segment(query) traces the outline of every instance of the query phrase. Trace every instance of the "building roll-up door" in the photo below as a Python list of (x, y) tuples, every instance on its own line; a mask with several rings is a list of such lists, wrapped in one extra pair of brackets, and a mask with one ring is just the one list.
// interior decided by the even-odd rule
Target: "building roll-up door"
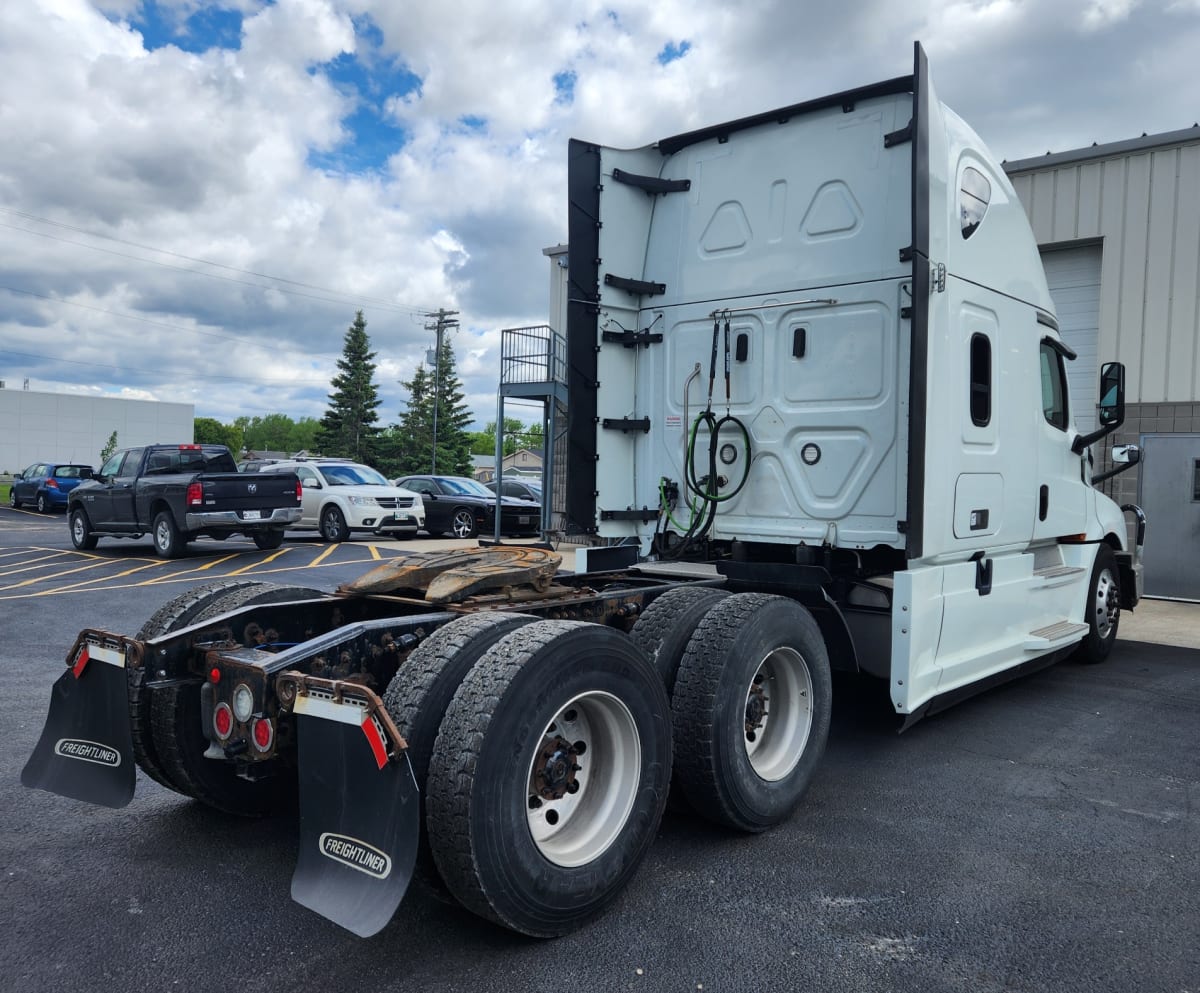
[(1101, 245), (1093, 244), (1085, 247), (1047, 250), (1041, 254), (1050, 293), (1054, 301), (1061, 335), (1066, 344), (1076, 352), (1077, 359), (1066, 364), (1075, 425), (1082, 434), (1095, 429), (1099, 369), (1098, 340), (1101, 258)]

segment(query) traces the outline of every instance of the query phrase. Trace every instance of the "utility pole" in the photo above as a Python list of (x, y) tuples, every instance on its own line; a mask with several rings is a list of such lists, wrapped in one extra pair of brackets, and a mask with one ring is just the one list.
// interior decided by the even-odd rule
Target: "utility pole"
[(444, 335), (448, 331), (459, 326), (459, 321), (450, 319), (458, 315), (458, 311), (448, 311), (440, 307), (436, 313), (425, 313), (425, 317), (435, 322), (425, 325), (426, 330), (434, 330), (436, 334), (436, 346), (434, 364), (434, 400), (432, 430), (432, 443), (431, 474), (436, 474), (437, 438), (441, 388), (441, 359)]

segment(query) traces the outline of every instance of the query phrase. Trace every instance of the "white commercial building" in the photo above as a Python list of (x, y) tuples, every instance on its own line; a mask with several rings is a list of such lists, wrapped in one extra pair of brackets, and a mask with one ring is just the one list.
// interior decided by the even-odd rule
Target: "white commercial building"
[(0, 389), (0, 473), (15, 473), (38, 461), (74, 462), (99, 467), (101, 452), (115, 430), (119, 447), (159, 443), (192, 442), (194, 427), (194, 405), (75, 394)]

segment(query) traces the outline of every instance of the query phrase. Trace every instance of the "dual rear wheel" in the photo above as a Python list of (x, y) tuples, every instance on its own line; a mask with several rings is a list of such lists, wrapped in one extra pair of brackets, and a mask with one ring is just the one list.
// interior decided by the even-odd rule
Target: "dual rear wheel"
[(520, 615), (474, 615), (452, 622), (425, 641), (399, 669), (384, 700), (409, 746), (409, 756), (423, 799), (421, 852), (416, 876), (484, 918), (525, 934), (546, 937), (570, 932), (614, 900), (646, 853), (664, 810), (674, 755), (674, 773), (695, 810), (719, 825), (758, 832), (787, 817), (809, 785), (828, 733), (831, 692), (828, 660), (815, 623), (802, 607), (784, 598), (681, 588), (646, 612), (631, 637), (609, 627), (570, 621), (543, 621)]

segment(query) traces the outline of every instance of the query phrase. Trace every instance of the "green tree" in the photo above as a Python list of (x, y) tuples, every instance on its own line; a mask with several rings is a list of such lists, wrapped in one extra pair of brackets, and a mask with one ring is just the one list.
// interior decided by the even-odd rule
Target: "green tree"
[(457, 372), (453, 348), (448, 338), (443, 343), (437, 367), (437, 377), (422, 364), (418, 366), (411, 380), (402, 382), (409, 392), (408, 408), (401, 416), (399, 427), (402, 438), (403, 451), (399, 456), (402, 474), (428, 472), (434, 467), (433, 449), (434, 427), (436, 422), (436, 471), (443, 474), (471, 475), (472, 434), (466, 430), (472, 419)]
[(233, 425), (225, 425), (213, 418), (202, 417), (194, 419), (194, 429), (193, 433), (194, 441), (199, 444), (219, 444), (228, 446), (236, 457), (241, 447), (241, 432)]
[(118, 439), (118, 432), (113, 430), (100, 453), (100, 464), (101, 466), (115, 453), (119, 446)]
[(379, 433), (377, 409), (381, 403), (374, 380), (376, 353), (371, 351), (364, 318), (361, 309), (345, 334), (342, 357), (337, 362), (339, 373), (330, 381), (334, 391), (328, 395), (330, 403), (321, 421), (315, 440), (322, 453), (331, 456), (350, 457), (369, 464), (376, 460), (375, 441)]

